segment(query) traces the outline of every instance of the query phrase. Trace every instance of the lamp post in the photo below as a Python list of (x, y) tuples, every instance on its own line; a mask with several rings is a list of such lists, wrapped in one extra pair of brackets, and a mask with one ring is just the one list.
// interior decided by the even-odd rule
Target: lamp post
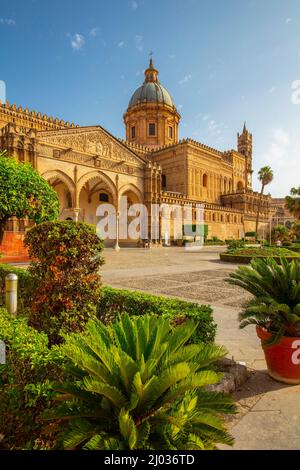
[(118, 210), (116, 213), (116, 240), (114, 248), (116, 252), (120, 251), (119, 240), (119, 217), (120, 215)]
[(9, 314), (14, 315), (16, 315), (17, 311), (17, 298), (18, 282), (18, 278), (16, 274), (11, 273), (6, 276), (5, 281), (5, 300), (6, 308)]
[(79, 220), (80, 208), (74, 208), (74, 212), (75, 222), (77, 223)]
[(119, 219), (120, 215), (119, 208), (119, 175), (117, 174), (115, 179), (116, 185), (116, 240), (114, 248), (116, 252), (120, 251), (119, 240)]

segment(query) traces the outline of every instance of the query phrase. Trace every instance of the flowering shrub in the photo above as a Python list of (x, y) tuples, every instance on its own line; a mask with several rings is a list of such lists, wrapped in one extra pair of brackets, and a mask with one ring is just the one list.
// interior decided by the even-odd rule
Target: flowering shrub
[(28, 232), (25, 239), (25, 244), (29, 249), (30, 256), (34, 261), (29, 269), (30, 274), (35, 287), (32, 297), (31, 310), (29, 314), (29, 324), (38, 330), (47, 332), (51, 344), (61, 342), (61, 332), (81, 331), (88, 318), (95, 314), (100, 292), (101, 280), (99, 269), (103, 262), (101, 254), (103, 247), (103, 243), (96, 234), (94, 227), (83, 223), (76, 223), (72, 221), (61, 221), (57, 222), (46, 222), (35, 227)]

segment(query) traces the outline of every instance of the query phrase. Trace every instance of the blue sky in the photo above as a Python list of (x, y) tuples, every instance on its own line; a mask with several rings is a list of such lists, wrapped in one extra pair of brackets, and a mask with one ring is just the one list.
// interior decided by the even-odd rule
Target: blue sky
[(254, 139), (254, 188), (258, 188), (256, 174), (261, 165), (270, 164), (274, 170), (275, 178), (269, 189), (275, 197), (285, 196), (291, 187), (300, 184), (300, 105), (292, 102), (292, 84), (299, 87), (300, 75), (300, 0), (67, 0), (47, 2), (40, 0), (0, 0), (0, 79), (6, 82), (7, 98), (10, 102), (84, 125), (100, 124), (117, 136), (124, 137), (122, 117), (131, 95), (143, 80), (143, 71), (147, 64), (149, 51), (153, 51), (155, 64), (160, 72), (159, 78), (172, 95), (182, 116), (180, 137), (190, 137), (222, 150), (236, 148), (236, 133), (241, 130), (245, 119)]

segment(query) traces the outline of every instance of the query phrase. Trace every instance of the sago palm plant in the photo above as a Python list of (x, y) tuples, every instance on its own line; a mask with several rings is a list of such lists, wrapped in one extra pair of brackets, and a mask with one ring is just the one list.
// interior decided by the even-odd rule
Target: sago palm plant
[(281, 258), (280, 265), (273, 258), (269, 259), (258, 259), (252, 260), (250, 267), (244, 266), (238, 268), (236, 272), (230, 274), (228, 282), (241, 287), (250, 293), (255, 297), (246, 304), (244, 309), (240, 314), (240, 327), (243, 328), (251, 324), (256, 325), (265, 329), (272, 334), (267, 344), (274, 344), (280, 340), (283, 336), (296, 337), (300, 337), (300, 262), (295, 260), (289, 263), (285, 258)]
[(168, 319), (153, 316), (130, 317), (124, 314), (113, 324), (106, 326), (98, 320), (91, 320), (87, 325), (85, 333), (68, 336), (61, 349), (69, 361), (68, 371), (74, 379), (59, 390), (60, 394), (57, 398), (61, 402), (47, 418), (59, 420), (59, 425), (66, 429), (63, 433), (63, 449), (94, 449), (105, 450), (132, 449), (214, 449), (217, 443), (232, 444), (233, 440), (225, 429), (219, 414), (234, 412), (234, 404), (229, 396), (206, 391), (205, 386), (219, 382), (222, 375), (212, 369), (212, 364), (226, 354), (225, 348), (212, 345), (186, 344), (198, 325), (190, 321), (173, 329)]

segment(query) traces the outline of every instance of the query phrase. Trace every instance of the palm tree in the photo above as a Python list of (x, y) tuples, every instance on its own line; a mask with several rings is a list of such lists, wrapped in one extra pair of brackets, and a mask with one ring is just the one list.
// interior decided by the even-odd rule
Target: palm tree
[(261, 188), (260, 197), (258, 202), (256, 220), (256, 230), (255, 228), (256, 236), (256, 240), (258, 237), (258, 230), (259, 218), (262, 200), (265, 187), (266, 186), (272, 182), (273, 178), (273, 172), (271, 168), (272, 167), (266, 166), (260, 169), (258, 173), (258, 178), (261, 183)]
[(89, 320), (85, 334), (67, 335), (65, 344), (60, 348), (69, 361), (68, 372), (72, 381), (60, 388), (60, 394), (57, 398), (61, 403), (47, 418), (52, 420), (57, 419), (59, 428), (63, 430), (62, 440), (64, 449), (113, 450), (136, 449), (214, 449), (217, 443), (225, 443), (231, 445), (233, 441), (226, 431), (219, 414), (234, 412), (234, 404), (229, 396), (204, 390), (206, 386), (218, 382), (222, 374), (213, 370), (211, 365), (226, 353), (225, 349), (214, 345), (194, 344), (187, 344), (197, 325), (190, 321), (173, 329), (168, 319), (151, 315), (132, 317), (122, 314), (117, 321), (107, 326), (98, 320)]
[(287, 196), (285, 199), (286, 206), (289, 211), (296, 219), (300, 220), (300, 186), (297, 188), (292, 188), (290, 192), (290, 196)]

